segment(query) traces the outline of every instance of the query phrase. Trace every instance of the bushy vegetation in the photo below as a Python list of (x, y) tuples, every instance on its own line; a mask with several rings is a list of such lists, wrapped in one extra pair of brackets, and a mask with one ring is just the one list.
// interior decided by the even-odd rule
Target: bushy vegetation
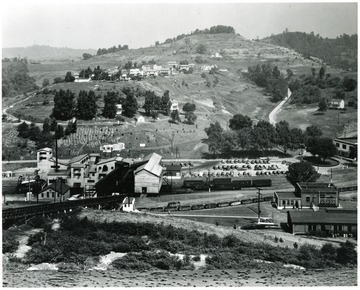
[(323, 38), (319, 35), (315, 35), (314, 32), (309, 33), (295, 32), (286, 32), (284, 33), (272, 36), (266, 39), (277, 45), (291, 48), (302, 54), (307, 58), (310, 58), (311, 56), (319, 58), (323, 60), (327, 63), (334, 66), (345, 69), (357, 70), (357, 34), (351, 35), (343, 34), (335, 39)]
[(8, 253), (13, 253), (18, 249), (19, 243), (17, 240), (13, 239), (4, 239), (3, 237), (2, 248), (2, 252), (3, 254)]
[(118, 45), (117, 47), (115, 46), (111, 47), (107, 49), (103, 48), (99, 48), (97, 51), (97, 55), (101, 55), (109, 53), (114, 53), (120, 51), (127, 50), (129, 49), (128, 45)]
[(286, 79), (282, 75), (277, 67), (278, 66), (271, 66), (268, 62), (267, 64), (252, 66), (248, 67), (248, 72), (244, 74), (253, 81), (259, 86), (265, 88), (266, 92), (271, 95), (271, 101), (277, 102), (283, 99), (287, 96), (288, 88)]
[(179, 36), (173, 38), (169, 38), (165, 40), (164, 44), (171, 43), (177, 40), (180, 40), (192, 35), (207, 34), (217, 34), (224, 33), (231, 34), (235, 34), (235, 30), (232, 26), (216, 25), (218, 26), (214, 26), (210, 27), (210, 29), (207, 28), (203, 30), (196, 29), (196, 30), (188, 34), (184, 34), (178, 35)]
[(27, 59), (22, 59), (15, 58), (13, 59), (2, 60), (2, 97), (8, 97), (15, 96), (19, 94), (23, 94), (37, 89), (38, 88), (35, 82), (34, 78), (30, 77), (27, 65)]
[(289, 87), (292, 93), (290, 102), (294, 104), (309, 104), (318, 103), (322, 101), (330, 102), (332, 98), (345, 99), (347, 94), (345, 92), (351, 92), (355, 90), (357, 86), (357, 81), (351, 78), (347, 77), (341, 78), (337, 76), (332, 76), (328, 73), (326, 73), (326, 69), (323, 65), (317, 72), (315, 68), (311, 68), (311, 74), (304, 74), (296, 78), (292, 78), (289, 83)]
[[(331, 245), (326, 245), (320, 250), (306, 244), (294, 249), (273, 246), (263, 243), (246, 243), (231, 235), (221, 238), (214, 234), (201, 233), (195, 230), (191, 231), (162, 224), (122, 222), (100, 223), (90, 221), (86, 218), (80, 220), (75, 216), (64, 216), (61, 221), (61, 228), (56, 231), (47, 230), (45, 243), (43, 233), (39, 233), (30, 237), (29, 242), (33, 247), (26, 255), (25, 263), (55, 262), (60, 263), (71, 263), (77, 265), (85, 265), (89, 259), (96, 259), (100, 255), (108, 254), (112, 251), (128, 253), (124, 257), (116, 259), (112, 265), (118, 269), (129, 269), (142, 271), (156, 268), (165, 270), (174, 269), (194, 269), (189, 254), (209, 254), (206, 260), (208, 269), (223, 269), (230, 268), (237, 269), (243, 267), (261, 267), (253, 259), (257, 259), (280, 263), (290, 263), (300, 265), (309, 268), (322, 268), (330, 266), (351, 265), (356, 264), (356, 252), (353, 244), (347, 242), (336, 248)], [(175, 256), (168, 253), (186, 254), (182, 260)], [(200, 260), (198, 256), (193, 261)]]

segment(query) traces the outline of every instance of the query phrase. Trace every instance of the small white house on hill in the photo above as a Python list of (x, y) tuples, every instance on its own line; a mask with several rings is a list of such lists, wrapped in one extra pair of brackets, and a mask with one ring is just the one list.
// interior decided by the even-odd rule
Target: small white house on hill
[(329, 108), (334, 109), (344, 109), (345, 107), (345, 103), (343, 99), (332, 99), (330, 103)]

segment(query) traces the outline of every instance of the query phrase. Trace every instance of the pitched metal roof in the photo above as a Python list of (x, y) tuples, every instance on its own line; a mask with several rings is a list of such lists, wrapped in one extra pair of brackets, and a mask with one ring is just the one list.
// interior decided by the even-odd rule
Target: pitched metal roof
[(84, 155), (80, 155), (73, 158), (69, 160), (69, 164), (76, 163), (80, 162), (80, 161), (86, 157), (87, 157), (88, 154), (82, 154)]
[(99, 161), (96, 165), (100, 165), (105, 164), (109, 162), (118, 161), (123, 161), (123, 158), (118, 156), (116, 156), (111, 158), (110, 158)]
[(351, 212), (350, 213), (346, 212), (335, 212), (313, 211), (289, 211), (290, 218), (293, 224), (302, 224), (306, 223), (309, 224), (313, 223), (320, 224), (318, 223), (327, 224), (357, 224), (357, 213)]
[(160, 166), (160, 162), (162, 158), (163, 157), (156, 153), (152, 153), (143, 158), (145, 159), (143, 160), (148, 162), (138, 167), (134, 172), (136, 174), (141, 171), (144, 170), (145, 170), (159, 177), (161, 176), (162, 169), (163, 169), (161, 165)]

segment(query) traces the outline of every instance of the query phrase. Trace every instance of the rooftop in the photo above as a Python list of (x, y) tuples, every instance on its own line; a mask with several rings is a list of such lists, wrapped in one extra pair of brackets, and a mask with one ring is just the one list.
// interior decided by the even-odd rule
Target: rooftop
[(347, 137), (349, 138), (344, 137), (340, 137), (335, 139), (335, 141), (345, 142), (346, 143), (357, 144), (357, 136), (353, 136), (355, 137)]
[(147, 161), (148, 162), (144, 164), (137, 168), (134, 172), (135, 174), (139, 172), (144, 169), (145, 170), (157, 176), (160, 176), (162, 171), (162, 166), (159, 165), (160, 162), (162, 158), (163, 157), (156, 153), (151, 153), (145, 157), (143, 161)]
[(64, 194), (69, 190), (70, 190), (70, 187), (67, 185), (61, 182), (55, 182), (50, 185), (44, 188), (43, 191), (48, 190), (46, 189), (51, 189), (63, 195)]
[(319, 190), (321, 189), (322, 191), (327, 190), (337, 190), (336, 186), (334, 184), (330, 183), (331, 184), (327, 183), (309, 182), (299, 182), (297, 184), (300, 189), (315, 189)]
[(357, 224), (357, 213), (352, 212), (348, 213), (342, 212), (337, 212), (311, 211), (296, 211), (292, 212), (289, 211), (288, 213), (290, 216), (293, 224), (314, 223), (318, 223), (320, 222), (326, 224)]
[(283, 192), (279, 191), (281, 192), (275, 192), (275, 193), (279, 198), (284, 199), (289, 198), (296, 199), (294, 198), (301, 199), (301, 197), (298, 197), (295, 192)]

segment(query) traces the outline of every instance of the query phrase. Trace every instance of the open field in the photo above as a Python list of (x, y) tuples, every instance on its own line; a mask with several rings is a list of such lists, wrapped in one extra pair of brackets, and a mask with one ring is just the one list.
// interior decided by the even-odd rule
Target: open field
[(291, 127), (296, 127), (304, 130), (311, 125), (315, 125), (322, 129), (324, 137), (334, 138), (344, 135), (350, 136), (351, 133), (357, 132), (357, 109), (351, 108), (347, 108), (346, 112), (344, 113), (337, 110), (328, 110), (323, 114), (319, 114), (318, 110), (318, 104), (308, 105), (292, 105), (287, 102), (277, 116), (277, 120), (286, 120)]

